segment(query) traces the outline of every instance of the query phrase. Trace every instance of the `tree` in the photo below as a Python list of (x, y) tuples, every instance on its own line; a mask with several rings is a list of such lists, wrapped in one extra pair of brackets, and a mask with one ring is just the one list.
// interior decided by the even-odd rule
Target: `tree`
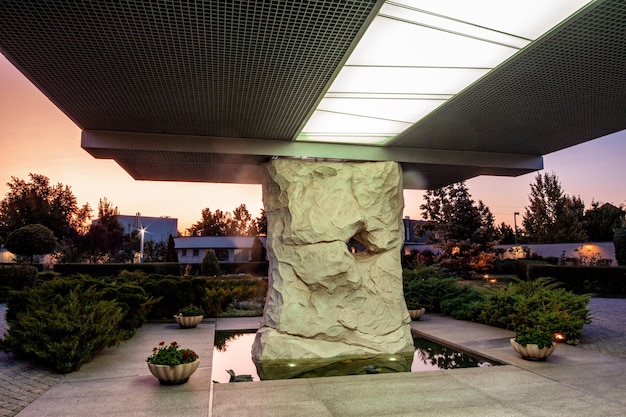
[(252, 219), (250, 214), (245, 205), (246, 204), (242, 204), (233, 211), (232, 218), (232, 224), (231, 229), (234, 229), (234, 234), (238, 236), (242, 236), (255, 235), (255, 231), (252, 223)]
[(166, 262), (179, 262), (176, 249), (175, 248), (175, 243), (174, 239), (172, 235), (169, 235), (166, 252), (165, 259)]
[(202, 219), (187, 229), (188, 235), (197, 236), (244, 236), (267, 235), (267, 222), (263, 209), (260, 216), (253, 220), (245, 205), (241, 204), (231, 213), (222, 211), (218, 209), (213, 212), (208, 208), (202, 210)]
[(98, 218), (92, 224), (88, 232), (84, 238), (84, 243), (86, 255), (91, 262), (115, 262), (126, 261), (127, 256), (122, 256), (122, 251), (125, 241), (130, 240), (130, 236), (126, 234), (123, 227), (118, 220), (119, 210), (106, 197), (99, 200), (98, 209)]
[(614, 231), (626, 224), (626, 213), (622, 204), (618, 207), (608, 203), (603, 204), (593, 201), (590, 209), (586, 210), (584, 217), (585, 223), (585, 227), (589, 240), (597, 242), (605, 242), (613, 240)]
[(233, 229), (231, 223), (231, 217), (230, 213), (222, 211), (218, 209), (213, 213), (209, 208), (202, 209), (202, 219), (198, 222), (194, 224), (187, 230), (191, 236), (225, 236), (230, 234)]
[(267, 236), (267, 228), (268, 230), (267, 219), (266, 214), (264, 209), (261, 209), (261, 212), (259, 217), (255, 218), (253, 222), (254, 224), (255, 234), (258, 236)]
[(423, 216), (426, 221), (418, 233), (433, 232), (432, 238), (442, 251), (437, 260), (441, 265), (468, 275), (471, 270), (483, 270), (488, 268), (495, 258), (493, 251), (496, 235), (496, 230), (494, 226), (494, 216), (481, 200), (476, 204), (472, 199), (465, 183), (461, 182), (440, 189), (427, 191), (424, 197), (425, 203), (420, 206)]
[(60, 241), (71, 236), (73, 232), (83, 227), (89, 218), (90, 209), (87, 205), (82, 208), (78, 208), (76, 200), (69, 186), (58, 183), (54, 186), (50, 185), (48, 178), (42, 175), (30, 173), (30, 183), (12, 176), (12, 182), (7, 183), (9, 191), (5, 197), (0, 203), (0, 235), (3, 239), (12, 231), (29, 224), (40, 224), (51, 230), (56, 238)]
[(209, 249), (203, 258), (201, 264), (201, 270), (202, 274), (210, 276), (219, 275), (221, 271), (220, 270), (220, 266), (219, 261), (215, 253), (212, 249)]
[(261, 240), (260, 240), (258, 236), (254, 239), (251, 251), (251, 257), (250, 261), (253, 262), (261, 262), (265, 260), (266, 256), (266, 251)]
[(496, 228), (497, 235), (497, 239), (500, 244), (512, 244), (516, 243), (516, 238), (514, 229), (509, 225), (503, 222)]
[(578, 197), (570, 197), (563, 192), (558, 178), (555, 174), (544, 173), (544, 175), (538, 174), (535, 178), (535, 183), (531, 184), (530, 205), (525, 208), (525, 213), (523, 217), (523, 226), (525, 230), (525, 235), (530, 243), (547, 243), (580, 242), (588, 239), (584, 227), (584, 202)]
[(619, 266), (626, 266), (626, 227), (623, 227), (616, 230), (614, 234), (613, 240), (614, 244), (616, 260)]
[(8, 235), (6, 242), (6, 249), (11, 252), (17, 255), (28, 258), (30, 263), (33, 263), (35, 255), (42, 255), (51, 253), (57, 248), (57, 240), (50, 229), (40, 224), (30, 224), (15, 230)]

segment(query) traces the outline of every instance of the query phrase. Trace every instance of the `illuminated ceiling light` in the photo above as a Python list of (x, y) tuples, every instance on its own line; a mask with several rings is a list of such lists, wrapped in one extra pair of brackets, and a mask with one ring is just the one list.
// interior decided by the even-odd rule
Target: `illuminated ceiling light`
[(305, 141), (383, 145), (392, 142), (393, 138), (427, 115), (584, 6), (590, 0), (530, 0), (514, 4), (497, 0), (399, 0), (385, 2), (296, 140)]

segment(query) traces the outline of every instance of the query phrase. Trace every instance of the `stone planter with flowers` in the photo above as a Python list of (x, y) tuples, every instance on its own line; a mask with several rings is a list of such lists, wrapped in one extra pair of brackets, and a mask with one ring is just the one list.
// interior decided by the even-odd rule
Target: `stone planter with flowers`
[(168, 345), (161, 341), (158, 346), (153, 349), (153, 353), (146, 359), (150, 371), (159, 381), (163, 385), (173, 385), (182, 384), (188, 381), (189, 377), (196, 371), (200, 363), (199, 357), (192, 349), (181, 348), (175, 340)]
[(539, 327), (534, 327), (520, 326), (515, 333), (515, 338), (510, 340), (512, 347), (523, 359), (541, 361), (546, 360), (556, 349), (557, 344), (554, 340), (554, 335), (551, 331), (543, 329)]
[(200, 323), (204, 316), (204, 312), (202, 308), (198, 306), (191, 305), (183, 307), (174, 317), (180, 328), (194, 328)]

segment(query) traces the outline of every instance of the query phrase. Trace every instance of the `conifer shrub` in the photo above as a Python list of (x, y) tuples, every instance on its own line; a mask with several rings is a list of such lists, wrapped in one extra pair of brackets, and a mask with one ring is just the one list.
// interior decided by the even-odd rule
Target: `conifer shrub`
[(482, 299), (481, 293), (473, 287), (459, 285), (458, 278), (449, 275), (444, 269), (434, 266), (420, 266), (411, 270), (407, 269), (403, 270), (403, 288), (406, 304), (418, 304), (426, 308), (426, 312), (448, 314), (455, 318), (471, 319), (471, 314), (465, 309), (470, 308), (472, 312), (476, 306), (471, 306)]
[(210, 276), (215, 276), (220, 275), (221, 271), (220, 270), (220, 266), (218, 258), (213, 250), (209, 249), (206, 253), (202, 260), (201, 265), (201, 271), (203, 275)]
[(20, 264), (16, 264), (12, 265), (0, 265), (0, 302), (6, 302), (10, 290), (21, 290), (26, 287), (30, 287), (34, 285), (37, 279), (38, 271), (36, 267), (30, 265)]
[(616, 229), (614, 233), (614, 239), (613, 237), (615, 252), (615, 257), (617, 262), (619, 266), (626, 266), (626, 227), (621, 227), (623, 228)]
[(206, 317), (217, 317), (227, 310), (229, 305), (235, 301), (242, 301), (255, 300), (263, 304), (267, 290), (267, 283), (265, 279), (247, 276), (223, 277), (187, 277), (151, 275), (141, 284), (145, 291), (158, 301), (153, 306), (148, 318), (153, 319), (169, 319), (183, 307), (191, 304), (203, 307)]
[(532, 328), (540, 328), (545, 329), (552, 334), (557, 333), (563, 333), (569, 343), (575, 344), (580, 337), (584, 325), (590, 322), (589, 311), (587, 307), (591, 294), (578, 295), (559, 287), (559, 283), (549, 278), (542, 277), (532, 281), (516, 281), (505, 287), (493, 290), (486, 295), (480, 316), (480, 320), (489, 325), (514, 330)]
[(10, 328), (2, 343), (2, 348), (27, 358), (35, 360), (62, 373), (75, 371), (106, 347), (116, 345), (124, 338), (123, 332), (119, 325), (125, 315), (115, 300), (103, 300), (103, 292), (92, 287), (84, 289), (78, 286), (65, 294), (54, 294), (48, 289), (27, 289), (11, 300), (10, 309), (19, 301), (26, 305), (19, 311), (14, 319), (8, 320)]
[(96, 278), (85, 275), (76, 275), (68, 277), (64, 277), (42, 282), (30, 291), (19, 291), (11, 293), (8, 302), (8, 309), (6, 316), (7, 321), (13, 321), (18, 320), (18, 314), (27, 310), (31, 297), (46, 298), (65, 297), (75, 290), (86, 291), (90, 289), (97, 291), (101, 300), (112, 301), (119, 307), (123, 315), (119, 325), (123, 340), (132, 337), (138, 328), (144, 323), (151, 308), (159, 300), (152, 297), (139, 285), (131, 279), (122, 276), (116, 277), (100, 277)]

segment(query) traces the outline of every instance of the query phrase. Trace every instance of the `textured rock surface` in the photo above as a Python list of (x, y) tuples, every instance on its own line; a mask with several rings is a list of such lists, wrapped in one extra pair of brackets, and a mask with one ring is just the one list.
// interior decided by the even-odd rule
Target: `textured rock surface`
[[(267, 247), (270, 264), (270, 288), (263, 319), (253, 347), (253, 358), (257, 361), (296, 358), (328, 358), (333, 356), (405, 352), (414, 350), (409, 324), (410, 319), (403, 299), (400, 254), (403, 241), (402, 211), (403, 203), (400, 167), (395, 162), (360, 163), (324, 162), (278, 159), (267, 164), (268, 175), (263, 188), (263, 198), (268, 221)], [(353, 237), (365, 245), (366, 251), (354, 254), (348, 250), (347, 243)]]

